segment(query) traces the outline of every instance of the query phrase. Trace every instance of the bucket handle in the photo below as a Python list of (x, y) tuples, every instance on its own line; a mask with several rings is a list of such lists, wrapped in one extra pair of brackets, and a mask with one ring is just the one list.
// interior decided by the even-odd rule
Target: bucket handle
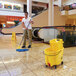
[(45, 55), (50, 56), (55, 56), (59, 54), (62, 50), (60, 50), (57, 54), (53, 55), (48, 55), (43, 52)]

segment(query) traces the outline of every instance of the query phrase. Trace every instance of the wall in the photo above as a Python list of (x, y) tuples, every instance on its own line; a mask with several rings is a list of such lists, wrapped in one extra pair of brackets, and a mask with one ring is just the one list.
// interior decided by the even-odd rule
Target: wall
[(71, 15), (67, 16), (68, 18), (66, 22), (66, 24), (71, 24), (72, 26), (75, 25), (76, 27), (76, 15)]
[(23, 33), (22, 25), (20, 25), (13, 28), (8, 29), (10, 28), (4, 28), (3, 27), (2, 32), (6, 34), (9, 33), (15, 32), (16, 33)]
[[(31, 26), (38, 27), (48, 26), (48, 10), (44, 12), (33, 18), (34, 24)], [(62, 16), (61, 13), (61, 11), (60, 11), (58, 6), (55, 6), (54, 13), (54, 26), (60, 26), (65, 25), (67, 18), (66, 16)]]
[(41, 27), (49, 25), (48, 24), (48, 11), (46, 11), (33, 18), (34, 24), (31, 26), (36, 27)]
[(66, 16), (62, 16), (61, 13), (61, 12), (58, 6), (55, 6), (54, 13), (54, 26), (60, 26), (65, 25), (67, 18)]

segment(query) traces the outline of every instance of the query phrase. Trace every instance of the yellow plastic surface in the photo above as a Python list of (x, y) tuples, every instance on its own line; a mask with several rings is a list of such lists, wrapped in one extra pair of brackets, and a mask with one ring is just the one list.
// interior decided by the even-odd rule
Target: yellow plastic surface
[(62, 49), (58, 51), (57, 52), (52, 50), (48, 48), (49, 49), (45, 49), (44, 51), (45, 57), (45, 61), (46, 65), (48, 65), (52, 66), (61, 64), (61, 63), (63, 60), (63, 49)]
[(16, 33), (14, 32), (12, 32), (12, 36), (11, 40), (16, 41)]
[(45, 61), (46, 65), (51, 66), (57, 65), (61, 64), (61, 63), (63, 60), (63, 49), (64, 51), (63, 43), (64, 43), (62, 39), (52, 39), (54, 40), (50, 40), (50, 47), (44, 50), (45, 57)]
[(52, 39), (54, 40), (50, 40), (51, 49), (58, 50), (62, 49), (63, 47), (63, 43), (64, 43), (62, 39), (57, 39), (59, 40), (56, 39)]

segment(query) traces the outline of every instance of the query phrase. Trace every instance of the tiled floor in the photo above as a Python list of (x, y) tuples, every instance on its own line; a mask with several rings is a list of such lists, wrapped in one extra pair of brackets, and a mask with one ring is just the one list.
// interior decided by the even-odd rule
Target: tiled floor
[(23, 53), (16, 52), (16, 48), (19, 43), (20, 39), (21, 41), (21, 36), (17, 36), (17, 40), (16, 42), (12, 42), (11, 40), (11, 36), (0, 36), (0, 76), (76, 76), (76, 47), (66, 48), (64, 50), (64, 65), (62, 66), (57, 66), (59, 67), (55, 70), (54, 68), (45, 68), (45, 61), (43, 52), (45, 48), (49, 47), (49, 45), (43, 43), (37, 42), (33, 42), (33, 46), (32, 47), (29, 51), (30, 52), (21, 52)]

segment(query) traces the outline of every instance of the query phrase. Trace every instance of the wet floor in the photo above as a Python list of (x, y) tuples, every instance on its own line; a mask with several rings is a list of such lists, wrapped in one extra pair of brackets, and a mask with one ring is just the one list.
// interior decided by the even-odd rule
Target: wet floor
[(76, 76), (76, 47), (65, 48), (64, 51), (64, 58), (63, 56), (64, 65), (58, 66), (57, 69), (51, 68), (46, 68), (45, 65), (45, 60), (44, 55), (43, 53), (44, 49), (49, 47), (49, 45), (39, 42), (34, 41), (32, 45), (32, 46), (31, 50), (30, 48), (28, 52), (16, 52), (16, 48), (18, 45), (21, 39), (21, 36), (17, 36), (17, 41), (11, 41), (11, 36), (0, 36), (0, 76)]

